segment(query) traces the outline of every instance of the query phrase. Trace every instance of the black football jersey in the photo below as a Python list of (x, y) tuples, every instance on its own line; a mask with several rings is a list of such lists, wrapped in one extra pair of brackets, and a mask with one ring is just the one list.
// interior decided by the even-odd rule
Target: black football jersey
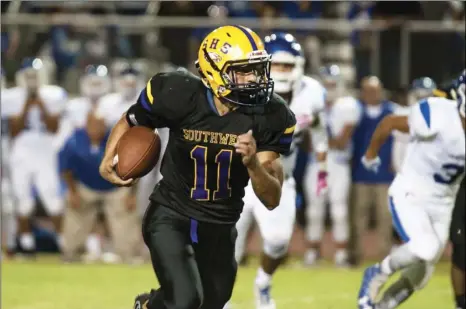
[(168, 127), (170, 131), (168, 144), (162, 160), (161, 171), (163, 178), (155, 187), (150, 199), (154, 202), (167, 206), (196, 220), (214, 223), (231, 224), (237, 221), (242, 210), (244, 191), (249, 179), (247, 168), (243, 165), (241, 155), (236, 153), (234, 146), (238, 136), (252, 129), (257, 146), (257, 152), (272, 151), (282, 154), (289, 152), (296, 121), (293, 114), (281, 98), (274, 95), (261, 113), (248, 113), (236, 110), (220, 117), (215, 106), (212, 93), (199, 78), (186, 71), (177, 71), (168, 73), (161, 73), (152, 77), (134, 105), (128, 110), (127, 119), (130, 125), (141, 125), (153, 128)]

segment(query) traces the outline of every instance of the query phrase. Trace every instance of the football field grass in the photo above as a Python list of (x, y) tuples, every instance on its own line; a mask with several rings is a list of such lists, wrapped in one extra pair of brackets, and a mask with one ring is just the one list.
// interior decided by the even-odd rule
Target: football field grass
[[(130, 266), (126, 265), (109, 265), (61, 264), (56, 257), (41, 257), (36, 262), (14, 261), (3, 261), (1, 271), (2, 309), (131, 309), (135, 295), (158, 285), (149, 265)], [(352, 270), (335, 269), (330, 264), (311, 269), (302, 268), (298, 262), (289, 262), (286, 268), (280, 270), (275, 277), (272, 291), (279, 309), (356, 309), (356, 297), (361, 277), (362, 269)], [(447, 262), (438, 266), (433, 279), (425, 289), (416, 295), (400, 308), (405, 309), (448, 309), (453, 307), (449, 278), (449, 266)], [(256, 270), (256, 263), (252, 261), (251, 266), (240, 268), (233, 296), (233, 309), (254, 309), (252, 286)]]

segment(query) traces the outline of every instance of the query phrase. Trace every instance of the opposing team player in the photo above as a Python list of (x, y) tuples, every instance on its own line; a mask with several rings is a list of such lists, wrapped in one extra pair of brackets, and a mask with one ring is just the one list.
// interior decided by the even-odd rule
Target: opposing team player
[[(89, 113), (97, 109), (99, 100), (111, 90), (111, 80), (108, 73), (108, 69), (105, 65), (97, 64), (85, 66), (83, 74), (80, 78), (79, 83), (81, 95), (68, 101), (62, 116), (60, 120), (60, 124), (57, 136), (55, 140), (55, 146), (58, 151), (62, 150), (68, 139), (72, 136), (76, 129), (80, 129), (86, 127), (86, 125)], [(101, 247), (99, 237), (94, 234), (90, 234), (87, 239), (86, 244), (86, 258), (87, 262), (95, 261), (100, 258)]]
[(81, 128), (85, 127), (89, 112), (97, 109), (99, 100), (111, 90), (111, 80), (109, 76), (107, 67), (103, 65), (90, 65), (85, 68), (83, 75), (80, 79), (80, 88), (81, 96), (72, 99), (67, 102), (60, 124), (58, 135), (56, 139), (56, 146), (59, 150), (66, 140), (73, 132), (77, 128)]
[[(387, 309), (395, 308), (411, 296), (415, 290), (421, 289), (429, 280), (434, 270), (434, 266), (440, 257), (448, 241), (450, 222), (457, 192), (465, 170), (465, 93), (466, 71), (460, 76), (453, 89), (457, 100), (434, 97), (427, 98), (412, 106), (408, 116), (389, 115), (380, 123), (373, 136), (369, 147), (361, 161), (368, 169), (376, 170), (381, 161), (377, 156), (378, 151), (393, 129), (409, 133), (411, 138), (402, 168), (391, 185), (389, 193), (389, 203), (394, 225), (404, 244), (396, 249), (380, 263), (366, 269), (358, 297), (360, 309)], [(389, 287), (380, 301), (375, 303), (380, 290), (391, 275), (402, 270), (401, 278)]]
[[(399, 102), (396, 102), (394, 113), (398, 115), (402, 115), (407, 116), (410, 110), (410, 107), (418, 102), (423, 99), (433, 96), (433, 92), (436, 88), (436, 84), (431, 78), (427, 77), (422, 77), (414, 80), (411, 84), (411, 88), (408, 93), (407, 104), (404, 105)], [(409, 141), (409, 133), (405, 133), (397, 131), (393, 131), (393, 135), (394, 139), (393, 146), (392, 163), (394, 171), (397, 173), (401, 170)]]
[(236, 234), (235, 226), (243, 207), (244, 189), (250, 178), (255, 192), (266, 208), (273, 209), (279, 205), (283, 180), (283, 171), (279, 156), (289, 152), (296, 121), (294, 115), (280, 97), (273, 94), (273, 82), (270, 76), (270, 56), (265, 50), (262, 40), (251, 30), (242, 26), (223, 26), (209, 33), (200, 46), (197, 63), (201, 79), (185, 71), (157, 74), (150, 80), (137, 101), (118, 122), (112, 131), (101, 167), (102, 176), (117, 185), (130, 185), (132, 180), (123, 181), (116, 175), (113, 166), (116, 145), (121, 135), (135, 124), (152, 128), (168, 127), (171, 131), (161, 170), (164, 177), (155, 188), (143, 222), (143, 237), (150, 250), (153, 266), (161, 285), (160, 289), (138, 296), (135, 301), (135, 308), (161, 309), (166, 308), (190, 309), (194, 308), (221, 309), (231, 296), (237, 269), (234, 253)]
[(451, 279), (453, 291), (455, 297), (456, 309), (466, 309), (466, 301), (465, 297), (466, 283), (465, 279), (466, 277), (466, 266), (465, 268), (466, 260), (466, 235), (465, 237), (466, 229), (465, 224), (466, 218), (466, 179), (463, 179), (460, 189), (457, 196), (455, 206), (452, 217), (452, 221), (450, 229), (450, 240), (452, 244), (451, 269)]
[(1, 136), (0, 140), (1, 144), (0, 172), (1, 188), (1, 223), (0, 221), (2, 240), (2, 249), (6, 252), (8, 256), (12, 256), (14, 253), (16, 245), (16, 234), (17, 224), (14, 212), (14, 199), (12, 194), (9, 159), (9, 148), (10, 140), (8, 132), (8, 120), (5, 113), (7, 109), (3, 98), (9, 95), (5, 94), (9, 91), (6, 84), (6, 78), (4, 74), (3, 67), (1, 70), (1, 102), (2, 106), (1, 111)]
[[(466, 234), (465, 236), (466, 228), (466, 178), (463, 178), (457, 196), (452, 216), (452, 220), (450, 228), (450, 240), (452, 244), (451, 267), (451, 281), (456, 305), (455, 309), (465, 309), (466, 305), (465, 292), (466, 260)], [(433, 90), (435, 96), (443, 97), (456, 100), (458, 92), (451, 89), (450, 84)]]
[(43, 84), (44, 77), (41, 59), (26, 59), (23, 63), (21, 69), (17, 74), (17, 86), (8, 90), (7, 94), (2, 99), (2, 110), (8, 119), (9, 127), (9, 133), (11, 137), (10, 152), (10, 160), (12, 189), (16, 198), (19, 218), (18, 225), (21, 246), (27, 251), (35, 250), (35, 244), (29, 223), (29, 217), (33, 211), (35, 202), (32, 190), (34, 185), (46, 210), (51, 217), (56, 229), (60, 231), (61, 214), (63, 206), (59, 188), (59, 179), (56, 159), (57, 153), (53, 146), (58, 126), (60, 116), (64, 108), (67, 98), (65, 90), (61, 87)]
[(421, 77), (414, 80), (411, 84), (411, 88), (408, 94), (408, 105), (412, 105), (418, 102), (423, 99), (427, 98), (433, 95), (433, 93), (437, 86), (435, 82), (432, 78), (428, 77)]
[[(275, 304), (270, 295), (272, 277), (288, 250), (288, 246), (293, 232), (296, 212), (296, 199), (295, 184), (292, 175), (296, 159), (296, 146), (293, 142), (292, 150), (289, 154), (282, 156), (285, 178), (283, 185), (280, 206), (272, 211), (268, 211), (261, 201), (255, 194), (251, 182), (246, 188), (244, 200), (245, 206), (237, 224), (238, 236), (236, 244), (236, 260), (240, 261), (245, 251), (248, 230), (253, 221), (257, 222), (263, 242), (263, 247), (260, 266), (255, 279), (255, 287), (256, 307), (263, 309), (275, 308)], [(295, 138), (303, 131), (307, 129), (314, 123), (316, 129), (323, 123), (320, 118), (320, 112), (323, 108), (324, 89), (317, 81), (304, 75), (304, 61), (303, 52), (300, 45), (291, 34), (278, 33), (265, 37), (265, 49), (272, 57), (271, 76), (274, 81), (274, 91), (282, 96), (286, 100), (289, 107), (296, 115), (297, 123), (295, 130)], [(316, 137), (324, 145), (319, 145), (324, 152), (326, 149), (325, 134)]]
[[(326, 90), (327, 124), (329, 147), (327, 160), (328, 164), (329, 182), (328, 198), (332, 223), (332, 231), (336, 246), (334, 261), (337, 266), (347, 266), (347, 244), (349, 233), (348, 210), (351, 181), (351, 168), (350, 164), (352, 149), (352, 134), (359, 119), (360, 109), (356, 99), (345, 93), (345, 87), (341, 75), (340, 68), (336, 65), (330, 65), (320, 70), (320, 78)], [(306, 264), (311, 265), (315, 264), (319, 255), (319, 249), (324, 230), (325, 203), (315, 203), (311, 200), (310, 233), (307, 235), (310, 247), (305, 260)]]

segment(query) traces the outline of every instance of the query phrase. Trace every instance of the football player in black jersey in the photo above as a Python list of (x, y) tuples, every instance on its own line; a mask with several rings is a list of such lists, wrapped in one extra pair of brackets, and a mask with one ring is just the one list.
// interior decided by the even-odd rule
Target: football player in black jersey
[(465, 227), (466, 215), (466, 177), (462, 182), (456, 200), (455, 206), (452, 217), (452, 221), (450, 229), (450, 239), (452, 243), (451, 270), (451, 280), (455, 299), (456, 309), (466, 309), (466, 300), (465, 296), (466, 282), (465, 284), (466, 270), (465, 266), (466, 264), (466, 231)]
[(251, 178), (255, 193), (267, 208), (272, 209), (279, 204), (283, 174), (279, 156), (289, 151), (296, 121), (293, 114), (281, 98), (273, 94), (273, 82), (270, 77), (270, 59), (259, 36), (249, 29), (242, 26), (224, 26), (213, 31), (204, 39), (199, 49), (197, 65), (200, 74), (199, 78), (185, 71), (158, 74), (151, 78), (137, 101), (123, 116), (113, 129), (107, 144), (106, 153), (100, 168), (103, 177), (116, 185), (131, 185), (133, 180), (124, 181), (116, 175), (112, 163), (119, 138), (132, 126), (138, 125), (153, 128), (168, 127), (170, 131), (168, 145), (163, 158), (161, 170), (163, 178), (154, 189), (143, 222), (144, 241), (150, 250), (153, 267), (160, 284), (160, 289), (137, 296), (134, 308), (160, 309), (164, 308), (191, 309), (221, 309), (231, 296), (237, 269), (234, 254), (236, 234), (235, 224), (243, 207), (244, 188)]
[[(455, 309), (466, 309), (466, 301), (465, 292), (466, 284), (465, 280), (466, 276), (466, 227), (466, 178), (464, 178), (460, 186), (456, 199), (455, 206), (453, 211), (450, 229), (450, 240), (452, 244), (451, 267), (451, 280), (455, 302)], [(458, 95), (464, 95), (447, 86), (434, 90), (434, 95), (456, 100), (458, 99)]]

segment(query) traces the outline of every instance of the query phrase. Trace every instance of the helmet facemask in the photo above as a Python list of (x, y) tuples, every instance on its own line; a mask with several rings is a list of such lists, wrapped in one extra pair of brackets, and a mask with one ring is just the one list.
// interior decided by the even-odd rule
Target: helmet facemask
[[(220, 98), (224, 102), (242, 106), (254, 106), (263, 105), (268, 103), (273, 92), (273, 88), (274, 84), (270, 76), (271, 57), (264, 51), (255, 51), (246, 59), (226, 61), (222, 68), (219, 68), (205, 48), (204, 51), (204, 56), (215, 71), (217, 71), (221, 79), (222, 84), (218, 86), (218, 90), (216, 96)], [(201, 75), (205, 78), (205, 74), (200, 70)]]
[(252, 63), (241, 61), (232, 61), (225, 64), (224, 68), (221, 72), (221, 77), (226, 89), (230, 91), (230, 93), (222, 98), (231, 103), (246, 106), (255, 105), (263, 105), (269, 102), (272, 93), (274, 84), (270, 77), (270, 61), (263, 61)]

